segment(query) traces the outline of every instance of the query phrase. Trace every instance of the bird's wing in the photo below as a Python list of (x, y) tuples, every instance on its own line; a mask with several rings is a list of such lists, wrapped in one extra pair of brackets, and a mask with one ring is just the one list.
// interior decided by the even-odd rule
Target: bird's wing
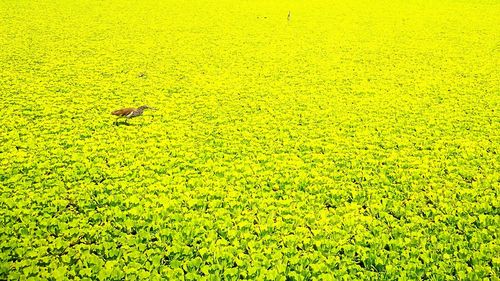
[(122, 116), (126, 116), (132, 112), (133, 112), (134, 109), (132, 108), (123, 108), (125, 109), (120, 109), (112, 112), (111, 114), (113, 115)]

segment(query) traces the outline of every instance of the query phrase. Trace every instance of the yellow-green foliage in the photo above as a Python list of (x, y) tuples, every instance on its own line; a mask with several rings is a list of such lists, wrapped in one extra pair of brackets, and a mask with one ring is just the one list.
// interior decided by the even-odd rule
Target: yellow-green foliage
[[(499, 278), (499, 269), (500, 91), (499, 75), (500, 4), (497, 0), (291, 1), (250, 1), (204, 0), (188, 1), (68, 0), (44, 1), (4, 0), (0, 2), (0, 279), (54, 278), (115, 280), (135, 278), (205, 280), (249, 278), (263, 280), (413, 279), (428, 278), (436, 280)], [(160, 109), (115, 126), (111, 110), (146, 104)]]

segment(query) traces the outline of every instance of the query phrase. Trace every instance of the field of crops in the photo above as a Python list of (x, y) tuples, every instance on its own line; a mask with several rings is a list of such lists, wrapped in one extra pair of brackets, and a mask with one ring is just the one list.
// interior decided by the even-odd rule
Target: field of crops
[[(124, 280), (146, 279), (193, 280), (344, 280), (363, 279), (498, 280), (500, 276), (500, 199), (500, 2), (496, 0), (292, 1), (165, 0), (42, 1), (2, 0), (0, 10), (0, 280)], [(115, 126), (111, 110), (148, 105), (159, 109)]]

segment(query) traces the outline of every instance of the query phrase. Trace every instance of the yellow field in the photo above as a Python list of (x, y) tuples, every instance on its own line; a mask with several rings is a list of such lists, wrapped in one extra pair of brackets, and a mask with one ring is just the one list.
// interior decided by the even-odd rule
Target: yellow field
[[(74, 279), (79, 280), (167, 279), (174, 280), (340, 280), (367, 279), (498, 280), (500, 273), (499, 245), (500, 135), (500, 2), (496, 0), (348, 1), (151, 1), (108, 0), (98, 1), (47, 1), (0, 0), (0, 280)], [(159, 109), (115, 126), (112, 110), (146, 104)]]

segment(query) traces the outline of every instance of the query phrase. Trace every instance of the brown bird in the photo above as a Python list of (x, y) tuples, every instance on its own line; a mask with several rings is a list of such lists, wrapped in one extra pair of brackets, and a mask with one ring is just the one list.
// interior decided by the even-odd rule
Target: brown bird
[(128, 120), (128, 119), (142, 115), (145, 109), (151, 109), (155, 110), (155, 109), (146, 105), (144, 105), (136, 109), (134, 108), (125, 108), (114, 111), (110, 114), (114, 115), (118, 116), (118, 117), (115, 122), (120, 118), (126, 118), (127, 122)]

